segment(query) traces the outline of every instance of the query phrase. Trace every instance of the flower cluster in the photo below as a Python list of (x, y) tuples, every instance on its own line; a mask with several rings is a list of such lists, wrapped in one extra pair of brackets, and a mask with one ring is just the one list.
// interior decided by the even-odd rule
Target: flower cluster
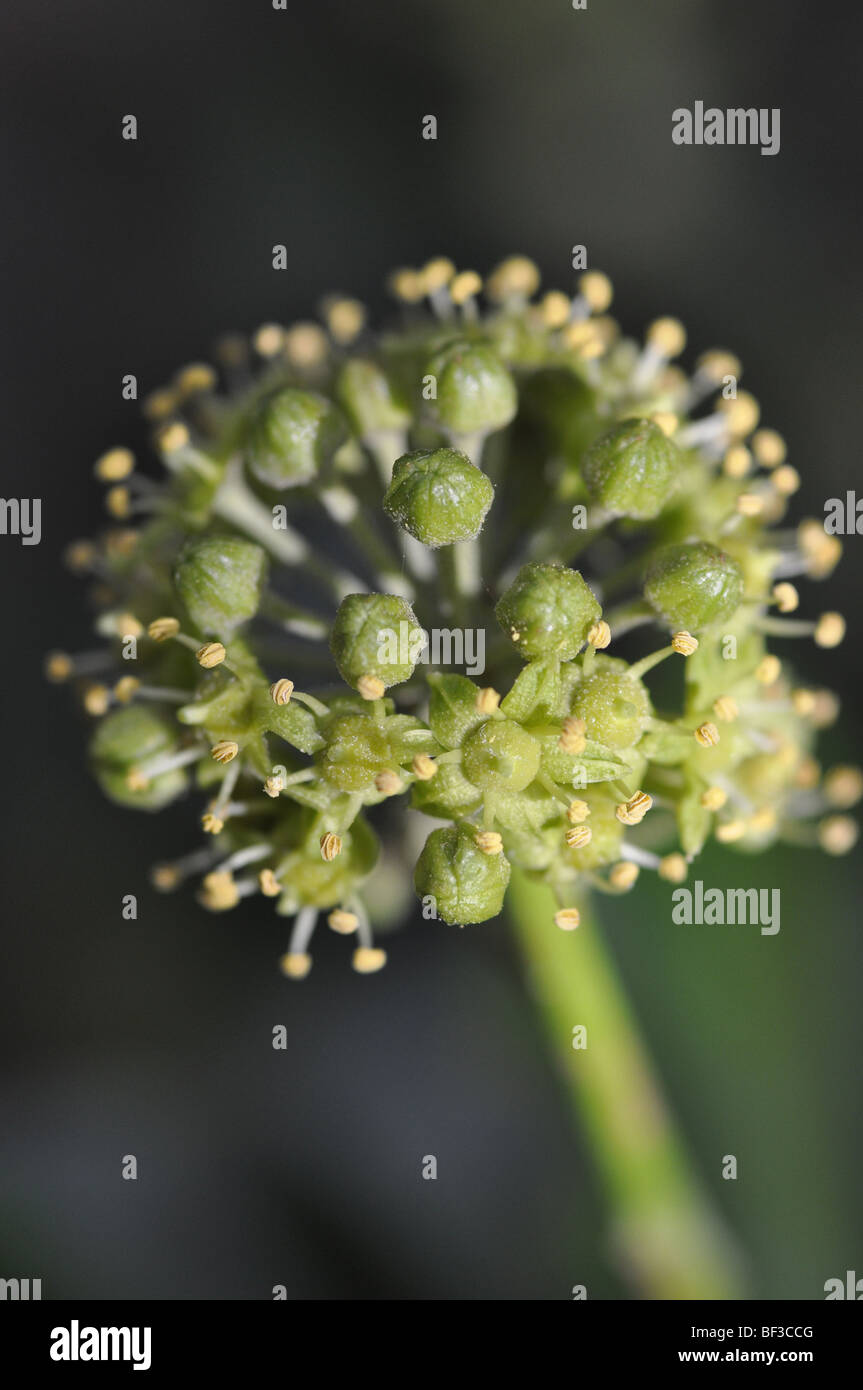
[[(843, 853), (857, 832), (846, 812), (863, 790), (857, 768), (821, 769), (812, 752), (816, 731), (837, 717), (831, 692), (797, 687), (790, 669), (766, 648), (769, 637), (811, 636), (824, 649), (843, 639), (840, 614), (799, 619), (796, 578), (823, 579), (836, 565), (841, 543), (815, 520), (783, 524), (799, 478), (776, 431), (759, 427), (759, 405), (737, 386), (742, 366), (729, 351), (704, 352), (689, 375), (677, 364), (686, 336), (676, 319), (657, 319), (639, 345), (609, 315), (613, 287), (602, 273), (584, 273), (574, 295), (540, 291), (536, 266), (516, 256), (483, 279), (442, 259), (391, 278), (401, 317), (388, 332), (372, 333), (356, 300), (326, 300), (319, 322), (263, 326), (248, 340), (234, 336), (218, 345), (218, 365), (191, 364), (144, 403), (167, 479), (155, 482), (122, 447), (96, 461), (112, 524), (99, 539), (70, 546), (69, 566), (93, 578), (101, 650), (48, 657), (49, 678), (76, 680), (96, 725), (89, 748), (94, 773), (107, 796), (123, 806), (154, 811), (196, 789), (203, 794), (202, 846), (152, 874), (162, 891), (200, 874), (199, 902), (219, 912), (260, 891), (295, 922), (282, 970), (302, 978), (317, 917), (356, 939), (354, 968), (370, 973), (386, 959), (372, 941), (368, 883), (378, 857), (377, 806), (396, 798), (435, 821), (414, 868), (425, 913), (462, 926), (500, 913), (513, 865), (555, 889), (558, 928), (575, 928), (583, 888), (625, 893), (644, 869), (680, 883), (708, 837), (752, 851), (781, 839)], [(451, 669), (419, 670), (428, 621), (489, 631), (487, 685)], [(387, 835), (408, 835), (408, 816), (388, 817)]]

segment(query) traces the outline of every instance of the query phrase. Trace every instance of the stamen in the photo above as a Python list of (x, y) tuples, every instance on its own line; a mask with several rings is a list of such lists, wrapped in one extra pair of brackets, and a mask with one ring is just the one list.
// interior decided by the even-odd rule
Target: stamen
[(129, 449), (120, 447), (109, 450), (99, 458), (94, 466), (94, 472), (99, 481), (107, 483), (118, 483), (128, 478), (135, 469), (135, 457)]
[(281, 892), (281, 886), (275, 874), (271, 868), (266, 868), (261, 870), (258, 876), (258, 883), (262, 894), (267, 897), (273, 897), (280, 896)]
[(616, 806), (615, 813), (618, 820), (625, 825), (633, 826), (640, 823), (653, 805), (653, 798), (648, 794), (639, 790), (626, 801)]
[(414, 756), (412, 760), (411, 766), (414, 773), (419, 780), (424, 781), (430, 780), (437, 774), (438, 768), (437, 763), (428, 755), (424, 753), (419, 753)]
[(720, 740), (719, 732), (715, 724), (711, 722), (705, 722), (694, 731), (694, 736), (699, 745), (705, 748), (716, 746)]
[(478, 691), (475, 702), (477, 711), (484, 714), (492, 714), (499, 708), (501, 697), (500, 693), (491, 687), (486, 687)]
[(483, 853), (487, 855), (497, 855), (503, 852), (503, 841), (501, 835), (494, 831), (488, 830), (484, 830), (476, 833), (474, 837), (474, 841), (478, 849)]
[(555, 925), (562, 930), (569, 931), (576, 930), (580, 923), (580, 913), (578, 909), (574, 907), (564, 908), (557, 911), (554, 916)]
[(333, 832), (327, 832), (321, 836), (320, 841), (321, 856), (325, 861), (330, 862), (336, 858), (341, 852), (342, 848), (342, 838)]
[(630, 890), (638, 879), (640, 871), (638, 863), (624, 860), (614, 865), (609, 874), (609, 883), (616, 891), (625, 892)]
[(566, 831), (564, 837), (566, 845), (571, 849), (577, 850), (586, 847), (591, 841), (593, 837), (591, 828), (586, 823), (574, 826)]
[(327, 920), (331, 929), (339, 934), (349, 935), (355, 933), (360, 925), (360, 919), (354, 912), (338, 908), (330, 912)]

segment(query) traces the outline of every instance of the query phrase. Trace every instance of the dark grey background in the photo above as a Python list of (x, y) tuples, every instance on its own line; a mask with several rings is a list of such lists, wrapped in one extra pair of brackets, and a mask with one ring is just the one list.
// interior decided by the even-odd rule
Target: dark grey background
[[(636, 332), (661, 311), (684, 318), (695, 350), (720, 343), (739, 351), (767, 421), (784, 431), (803, 476), (801, 515), (858, 482), (860, 404), (859, 15), (839, 0), (593, 0), (578, 14), (563, 0), (389, 0), (373, 4), (207, 0), (41, 4), (7, 0), (0, 25), (4, 162), (3, 495), (43, 497), (43, 544), (33, 549), (0, 537), (3, 595), (3, 999), (0, 1017), (0, 1276), (42, 1277), (45, 1297), (266, 1298), (276, 1282), (300, 1298), (565, 1298), (578, 1282), (594, 1297), (627, 1297), (606, 1254), (601, 1200), (564, 1106), (503, 922), (461, 933), (414, 919), (391, 943), (389, 969), (365, 981), (351, 975), (343, 941), (322, 941), (307, 984), (292, 988), (274, 971), (285, 929), (263, 904), (221, 920), (198, 911), (187, 894), (160, 900), (147, 888), (146, 865), (193, 843), (186, 807), (149, 819), (108, 806), (84, 771), (84, 721), (39, 674), (45, 648), (87, 645), (85, 608), (59, 560), (64, 544), (100, 524), (91, 460), (114, 442), (144, 443), (136, 409), (119, 398), (123, 372), (152, 388), (226, 329), (308, 314), (325, 290), (350, 290), (382, 313), (387, 269), (441, 252), (482, 270), (513, 249), (533, 255), (550, 285), (570, 286), (569, 247), (578, 242), (614, 280), (622, 323)], [(793, 904), (778, 938), (682, 935), (668, 924), (667, 892), (646, 885), (615, 912), (609, 933), (703, 1172), (748, 1253), (754, 1296), (822, 1298), (824, 1279), (863, 1265), (859, 1176), (860, 938), (857, 863), (775, 851), (751, 872)], [(804, 680), (832, 682), (849, 693), (843, 725), (828, 736), (834, 760), (859, 748), (856, 621), (863, 540), (852, 538), (842, 570), (806, 602), (847, 611), (852, 635), (837, 654), (796, 649)], [(672, 145), (671, 110), (695, 102), (781, 108), (782, 153)], [(703, 875), (714, 883), (735, 871), (729, 852), (710, 851)], [(738, 1184), (718, 1182), (721, 1154), (740, 1157)], [(120, 897), (139, 894), (140, 921), (121, 921)], [(288, 245), (292, 271), (271, 270), (273, 243)], [(121, 1156), (138, 1156), (139, 1182), (120, 1181)], [(120, 140), (122, 115), (139, 117), (138, 143)], [(423, 114), (439, 117), (437, 143), (419, 139)], [(438, 1155), (438, 1182), (419, 1179), (425, 1153)], [(271, 1050), (275, 1023), (288, 1027), (288, 1053)]]

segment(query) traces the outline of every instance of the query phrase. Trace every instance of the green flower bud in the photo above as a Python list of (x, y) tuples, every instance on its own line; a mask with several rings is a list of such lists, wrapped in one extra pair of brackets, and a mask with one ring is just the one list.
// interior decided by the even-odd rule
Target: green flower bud
[(250, 471), (257, 480), (269, 487), (282, 489), (310, 482), (347, 436), (344, 422), (338, 410), (327, 398), (315, 393), (289, 387), (263, 399), (259, 404), (252, 420), (246, 446), (246, 457)]
[(392, 766), (394, 761), (392, 747), (383, 727), (366, 713), (343, 715), (336, 719), (327, 732), (327, 745), (320, 758), (321, 772), (328, 782), (345, 792), (359, 792), (368, 788), (377, 773)]
[(190, 542), (181, 553), (174, 571), (174, 583), (177, 594), (195, 627), (202, 633), (214, 634), (228, 641), (238, 627), (253, 617), (258, 608), (268, 569), (267, 553), (259, 546), (242, 538), (220, 535)]
[(643, 592), (650, 603), (672, 628), (696, 631), (729, 618), (739, 606), (743, 593), (743, 577), (739, 564), (727, 554), (706, 541), (665, 547), (648, 567)]
[(651, 715), (651, 706), (648, 692), (642, 681), (629, 675), (626, 662), (615, 658), (598, 657), (593, 673), (581, 681), (575, 690), (572, 702), (572, 714), (585, 721), (587, 737), (612, 749), (625, 749), (635, 744), (641, 736)]
[(560, 565), (531, 562), (522, 567), (509, 589), (503, 594), (495, 609), (496, 618), (526, 660), (551, 655), (562, 661), (571, 660), (583, 646), (590, 629), (601, 616), (601, 607), (579, 572)]
[(186, 789), (188, 782), (187, 774), (179, 768), (154, 775), (145, 785), (128, 785), (127, 775), (131, 769), (161, 754), (170, 753), (176, 745), (177, 729), (172, 722), (152, 709), (141, 705), (132, 705), (108, 714), (99, 724), (90, 742), (89, 752), (97, 780), (104, 793), (115, 803), (144, 810), (157, 811), (175, 799)]
[(306, 854), (292, 854), (278, 866), (279, 876), (286, 886), (286, 906), (291, 910), (297, 905), (308, 905), (324, 910), (343, 904), (374, 868), (379, 852), (379, 843), (373, 831), (362, 817), (356, 817), (349, 829), (341, 831), (342, 851), (337, 857), (329, 861), (322, 859), (316, 845)]
[(418, 450), (407, 454), (395, 461), (391, 483), (382, 502), (387, 513), (413, 537), (428, 546), (434, 547), (477, 538), (493, 499), (494, 489), (489, 479), (466, 455), (453, 449), (443, 448), (432, 451)]
[(492, 347), (484, 343), (458, 340), (441, 349), (427, 365), (426, 374), (434, 377), (436, 382), (436, 397), (431, 404), (436, 417), (445, 427), (458, 433), (470, 434), (501, 429), (511, 421), (517, 410), (517, 392), (513, 378)]
[(411, 422), (411, 413), (408, 405), (382, 368), (376, 362), (359, 358), (347, 361), (340, 372), (336, 387), (336, 394), (358, 435), (363, 438), (382, 432), (406, 429)]
[(540, 767), (541, 749), (536, 739), (516, 722), (506, 719), (489, 719), (467, 736), (463, 746), (462, 766), (464, 774), (470, 782), (484, 790), (501, 789), (515, 792), (522, 791), (535, 777)]
[(582, 458), (582, 475), (592, 499), (611, 513), (643, 520), (651, 519), (660, 513), (676, 484), (683, 457), (680, 450), (658, 425), (647, 419), (628, 419), (614, 426), (595, 441)]
[(346, 597), (340, 605), (331, 634), (330, 647), (340, 673), (345, 681), (355, 689), (361, 689), (359, 682), (368, 677), (379, 680), (386, 688), (409, 679), (422, 651), (424, 637), (410, 604), (401, 597), (383, 594), (353, 594)]
[(511, 870), (509, 862), (503, 854), (487, 855), (477, 848), (470, 833), (453, 825), (431, 832), (417, 862), (414, 877), (415, 888), (420, 897), (433, 896), (436, 902), (437, 913), (447, 924), (463, 926), (487, 920), (501, 911)]

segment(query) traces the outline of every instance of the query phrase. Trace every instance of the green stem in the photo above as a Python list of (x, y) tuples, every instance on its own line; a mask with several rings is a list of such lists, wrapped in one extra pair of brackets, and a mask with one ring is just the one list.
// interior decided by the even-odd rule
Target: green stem
[[(613, 1213), (613, 1246), (625, 1273), (645, 1298), (675, 1300), (740, 1298), (739, 1259), (716, 1215), (712, 1212), (689, 1165), (685, 1150), (665, 1105), (631, 1011), (599, 931), (582, 905), (582, 923), (575, 933), (561, 931), (552, 923), (556, 905), (551, 890), (514, 870), (508, 898), (518, 938), (530, 972), (531, 981), (569, 1093), (577, 1109)], [(573, 1028), (584, 1024), (587, 1046), (575, 1050)]]

